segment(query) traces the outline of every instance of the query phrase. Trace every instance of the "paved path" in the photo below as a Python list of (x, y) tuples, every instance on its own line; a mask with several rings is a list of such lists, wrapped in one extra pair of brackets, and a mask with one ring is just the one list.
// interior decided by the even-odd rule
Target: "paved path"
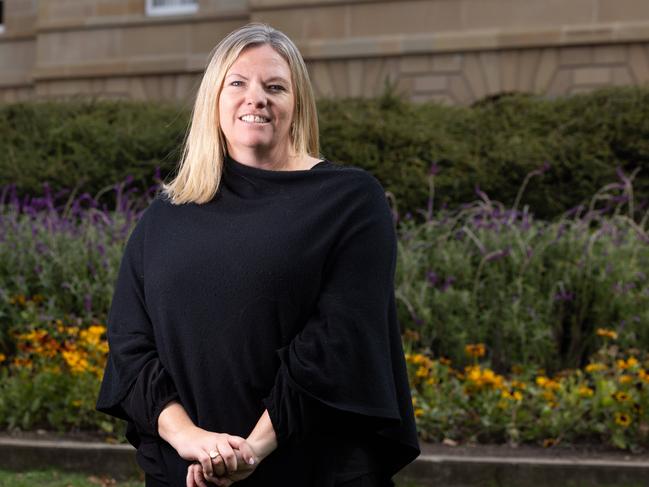
[[(399, 475), (399, 479), (423, 486), (448, 487), (578, 487), (649, 487), (649, 455), (632, 455), (627, 453), (601, 450), (589, 451), (560, 448), (544, 449), (525, 447), (515, 448), (492, 446), (471, 446), (451, 447), (423, 443), (422, 455)], [(107, 475), (119, 479), (137, 476), (139, 471), (134, 458), (134, 449), (129, 445), (117, 445), (104, 443), (53, 439), (45, 440), (0, 436), (0, 468), (12, 470), (28, 470), (40, 468), (55, 468), (71, 471)]]

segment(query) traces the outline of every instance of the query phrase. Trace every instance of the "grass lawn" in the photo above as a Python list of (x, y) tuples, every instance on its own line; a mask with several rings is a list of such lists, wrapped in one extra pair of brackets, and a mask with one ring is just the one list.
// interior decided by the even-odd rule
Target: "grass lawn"
[[(17, 473), (4, 470), (0, 470), (0, 487), (110, 487), (143, 487), (145, 483), (138, 481), (134, 481), (116, 482), (112, 479), (86, 475), (65, 473), (54, 470), (34, 471)], [(421, 487), (412, 483), (398, 484), (397, 487)]]
[[(81, 474), (74, 474), (66, 473), (55, 470), (44, 470), (17, 473), (4, 470), (0, 470), (0, 487), (113, 487), (144, 487), (144, 483), (140, 481), (131, 481), (117, 482), (109, 478), (103, 478)], [(405, 483), (397, 483), (397, 487), (421, 487), (421, 485), (409, 482)], [(639, 485), (619, 484), (611, 487), (640, 487)], [(503, 487), (500, 483), (495, 483), (491, 485)], [(514, 486), (504, 486), (507, 487), (516, 487)]]
[(138, 481), (134, 481), (116, 482), (112, 479), (83, 474), (77, 474), (65, 473), (54, 470), (42, 470), (17, 473), (4, 470), (0, 470), (0, 487), (32, 487), (36, 486), (51, 487), (143, 487), (145, 483)]

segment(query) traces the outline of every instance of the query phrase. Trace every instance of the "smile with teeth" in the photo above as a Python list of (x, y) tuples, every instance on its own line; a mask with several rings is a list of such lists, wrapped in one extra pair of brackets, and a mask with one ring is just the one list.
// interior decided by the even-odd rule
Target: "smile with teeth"
[(240, 120), (249, 123), (266, 123), (270, 122), (270, 119), (263, 116), (255, 115), (245, 115), (240, 117)]

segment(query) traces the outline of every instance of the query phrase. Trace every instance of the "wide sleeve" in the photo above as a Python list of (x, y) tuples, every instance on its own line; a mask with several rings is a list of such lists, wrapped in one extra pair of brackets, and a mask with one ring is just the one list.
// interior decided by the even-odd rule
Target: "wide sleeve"
[[(157, 419), (165, 405), (178, 397), (173, 381), (161, 363), (156, 346), (152, 323), (146, 305), (144, 293), (143, 255), (145, 243), (146, 211), (142, 218), (138, 221), (127, 242), (121, 262), (107, 321), (107, 329), (109, 352), (101, 387), (96, 406), (97, 410), (128, 421), (134, 425), (138, 433), (157, 437)], [(131, 426), (131, 442), (139, 443), (139, 435), (133, 434)]]
[(354, 196), (340, 213), (340, 232), (328, 257), (315, 310), (302, 329), (288, 345), (278, 350), (280, 365), (273, 388), (264, 400), (280, 445), (293, 437), (299, 437), (319, 428), (338, 430), (343, 434), (354, 428), (383, 437), (386, 455), (394, 464), (385, 467), (393, 473), (418, 456), (419, 449), (399, 327), (396, 316), (394, 289), (397, 242), (391, 213), (383, 188), (373, 176), (363, 173), (355, 185)]

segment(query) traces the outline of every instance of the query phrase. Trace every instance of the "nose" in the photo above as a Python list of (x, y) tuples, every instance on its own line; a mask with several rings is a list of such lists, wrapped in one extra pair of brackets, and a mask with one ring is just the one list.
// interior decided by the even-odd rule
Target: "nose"
[(266, 106), (267, 101), (266, 94), (262, 86), (256, 83), (251, 83), (248, 90), (246, 94), (247, 98), (247, 104), (258, 108)]

